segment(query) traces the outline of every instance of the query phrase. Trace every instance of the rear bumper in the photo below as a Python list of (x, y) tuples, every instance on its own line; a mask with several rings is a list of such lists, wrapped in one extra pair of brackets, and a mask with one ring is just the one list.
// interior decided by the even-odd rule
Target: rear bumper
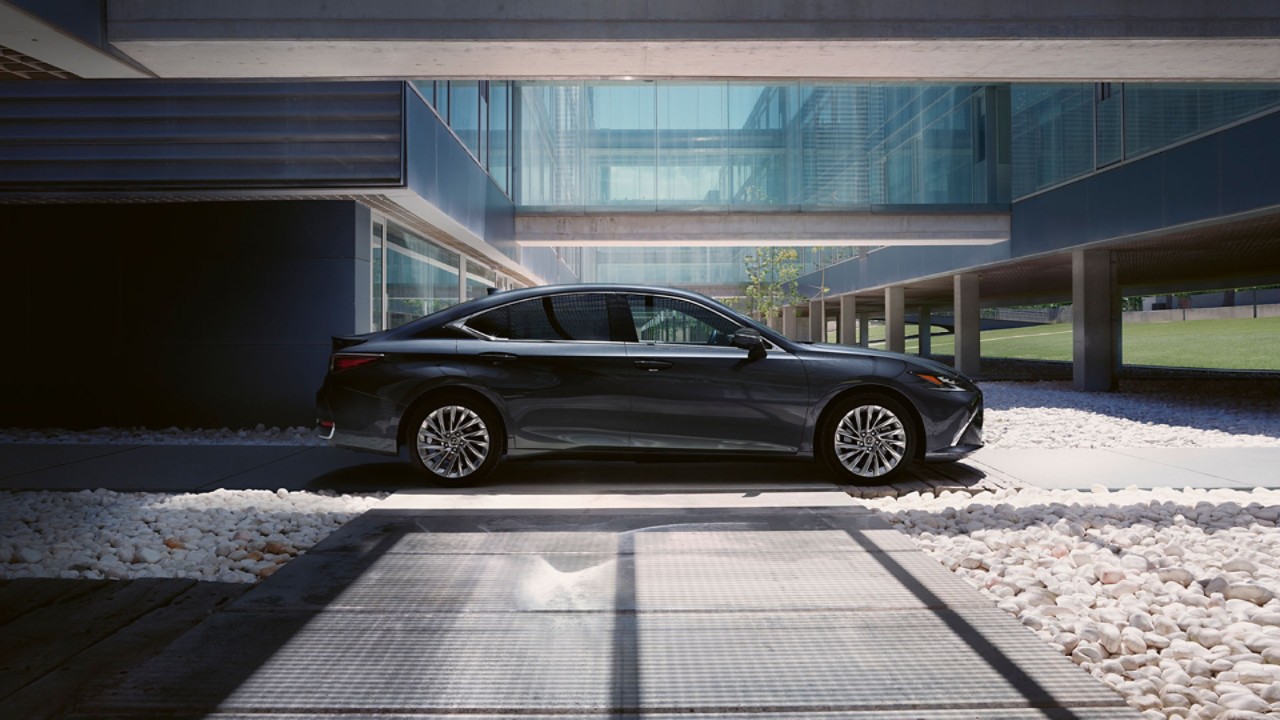
[[(317, 395), (316, 414), (317, 418), (316, 433), (331, 446), (394, 455), (398, 453), (395, 431), (396, 422), (368, 423), (362, 428), (354, 424), (350, 414), (334, 413), (328, 401), (329, 391), (327, 384)], [(358, 414), (357, 417), (367, 417), (370, 413)]]

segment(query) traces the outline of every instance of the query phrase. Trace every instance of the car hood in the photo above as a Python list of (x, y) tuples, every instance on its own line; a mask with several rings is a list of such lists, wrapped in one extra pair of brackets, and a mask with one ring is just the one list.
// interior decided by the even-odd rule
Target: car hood
[(843, 356), (849, 355), (878, 358), (886, 360), (894, 360), (904, 363), (908, 369), (921, 370), (961, 377), (966, 380), (972, 382), (969, 378), (963, 376), (954, 368), (939, 362), (923, 357), (894, 352), (858, 347), (829, 344), (816, 343), (800, 345), (804, 350), (813, 354)]

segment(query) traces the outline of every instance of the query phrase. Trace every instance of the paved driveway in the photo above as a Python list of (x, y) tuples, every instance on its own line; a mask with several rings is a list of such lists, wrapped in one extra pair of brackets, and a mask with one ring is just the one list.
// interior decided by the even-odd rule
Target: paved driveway
[(122, 684), (81, 709), (81, 717), (131, 716), (288, 717), (571, 717), (1004, 718), (1137, 718), (1116, 695), (1086, 674), (830, 485), (689, 487), (673, 492), (654, 485), (628, 491), (583, 488), (490, 488), (482, 493), (402, 492), (352, 523), (123, 678)]

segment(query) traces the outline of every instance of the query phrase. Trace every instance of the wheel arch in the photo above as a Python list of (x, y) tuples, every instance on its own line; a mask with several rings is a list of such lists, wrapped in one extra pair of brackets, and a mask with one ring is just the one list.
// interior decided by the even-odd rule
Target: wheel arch
[(914, 459), (919, 460), (925, 458), (927, 443), (922, 415), (919, 410), (906, 394), (890, 385), (876, 384), (859, 384), (845, 389), (828, 399), (815, 421), (812, 431), (814, 458), (822, 458), (824, 440), (822, 430), (837, 407), (844, 401), (863, 395), (884, 395), (898, 402), (907, 410), (914, 429), (919, 440), (916, 444)]
[(461, 385), (448, 384), (434, 387), (419, 394), (406, 408), (400, 417), (396, 436), (397, 452), (408, 443), (411, 420), (426, 405), (443, 397), (456, 397), (469, 399), (484, 404), (498, 419), (502, 426), (496, 436), (500, 444), (499, 455), (505, 455), (507, 448), (507, 420), (498, 403), (486, 394), (472, 387)]

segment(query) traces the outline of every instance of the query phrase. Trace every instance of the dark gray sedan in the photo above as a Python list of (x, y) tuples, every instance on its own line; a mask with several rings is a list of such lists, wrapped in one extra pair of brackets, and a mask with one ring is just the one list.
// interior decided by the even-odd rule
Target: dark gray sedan
[(738, 459), (760, 456), (821, 457), (844, 481), (889, 483), (915, 460), (956, 460), (981, 447), (982, 393), (971, 381), (942, 364), (911, 356), (843, 346), (794, 342), (706, 297), (674, 289), (612, 285), (570, 285), (514, 290), (463, 303), (383, 333), (335, 338), (329, 371), (317, 398), (320, 431), (334, 445), (394, 454), (407, 444), (413, 463), (437, 484), (466, 484), (482, 480), (504, 456), (573, 452), (715, 455)]

